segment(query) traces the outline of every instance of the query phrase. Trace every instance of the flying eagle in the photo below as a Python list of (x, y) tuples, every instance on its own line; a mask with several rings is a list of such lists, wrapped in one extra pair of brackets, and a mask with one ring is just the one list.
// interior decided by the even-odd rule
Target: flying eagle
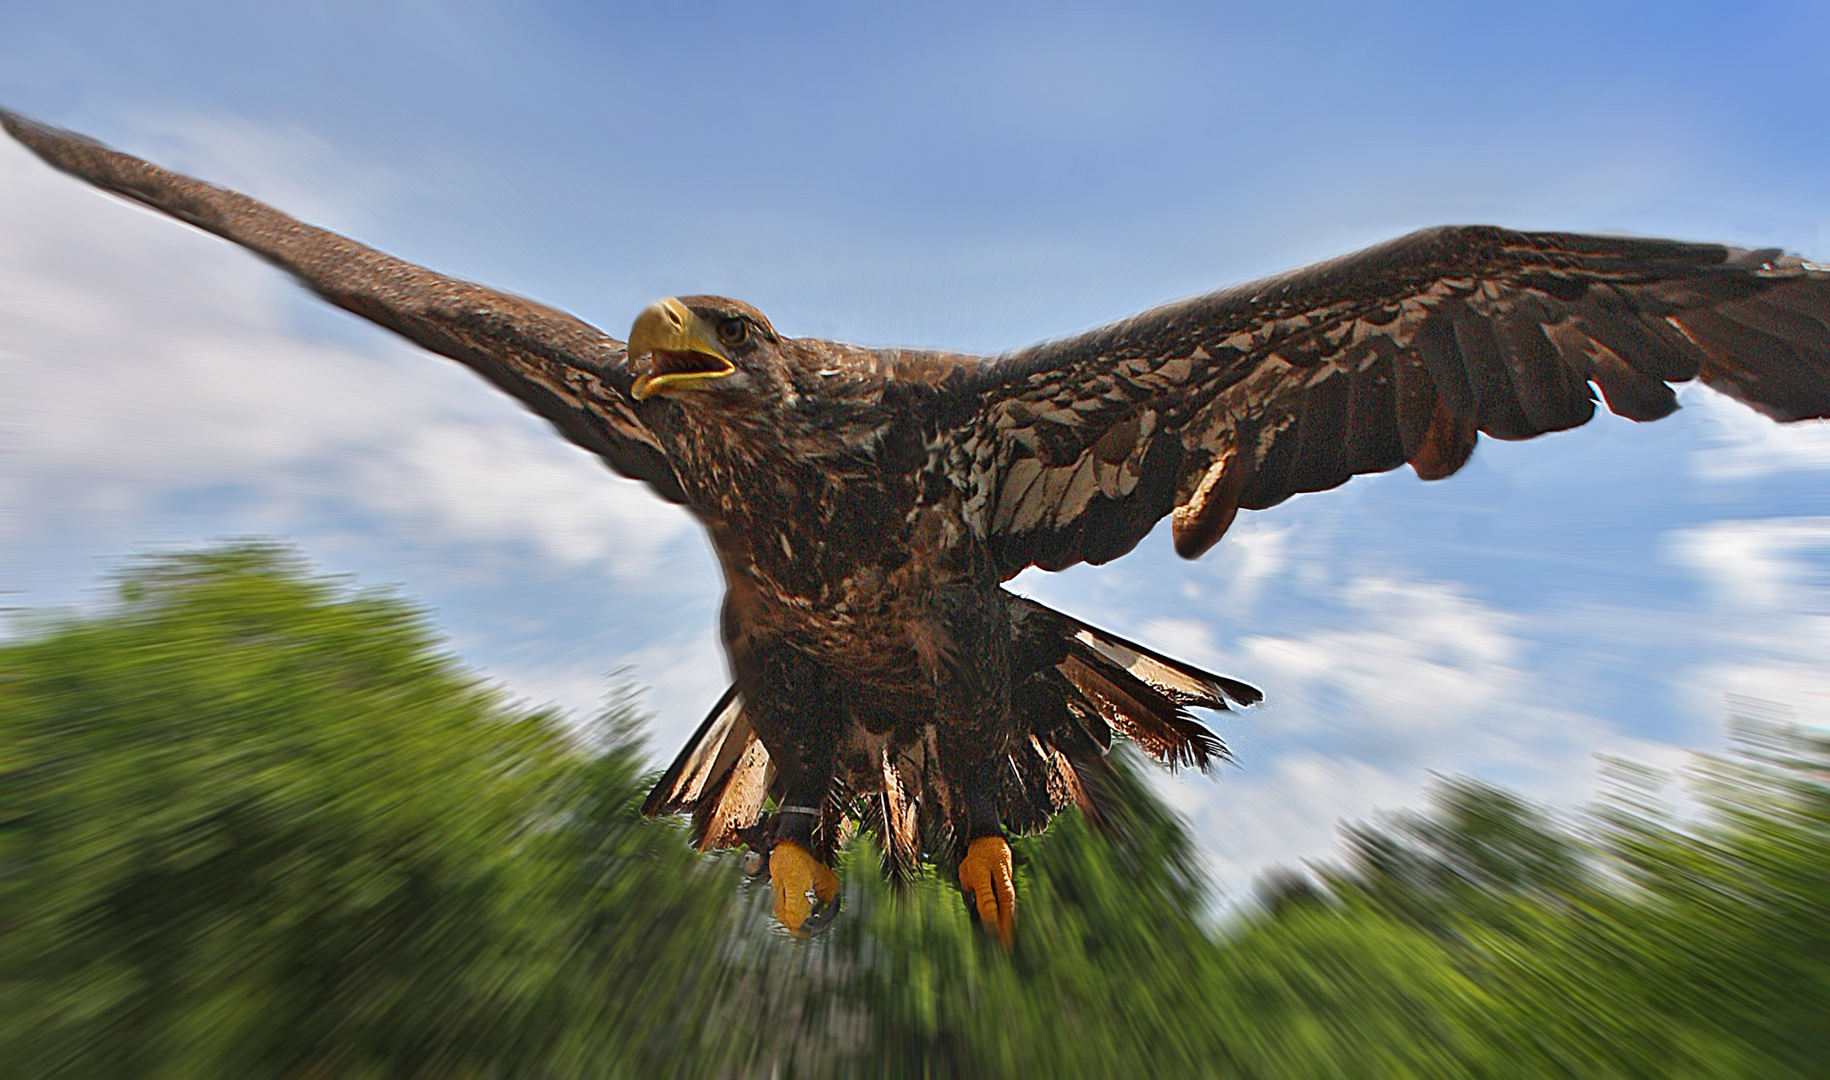
[(1830, 269), (1774, 250), (1463, 226), (1426, 230), (1329, 262), (1152, 310), (1101, 329), (990, 358), (785, 337), (753, 306), (709, 295), (663, 299), (639, 314), (625, 344), (558, 310), (406, 263), (254, 201), (9, 113), (3, 126), (54, 167), (240, 244), (287, 271), (321, 297), (470, 367), (622, 474), (687, 507), (710, 532), (727, 585), (720, 626), (735, 682), (648, 797), (646, 814), (690, 813), (702, 849), (748, 843), (767, 851), (776, 916), (796, 933), (819, 927), (836, 907), (835, 848), (854, 827), (875, 832), (887, 874), (900, 878), (926, 860), (956, 866), (969, 911), (1009, 947), (1016, 911), (1008, 833), (1034, 832), (1071, 803), (1096, 821), (1108, 817), (1104, 753), (1122, 735), (1159, 760), (1205, 767), (1225, 749), (1188, 711), (1253, 703), (1258, 690), (1168, 658), (1000, 588), (1027, 566), (1054, 570), (1121, 557), (1168, 515), (1177, 553), (1191, 559), (1212, 548), (1238, 514), (1408, 463), (1426, 481), (1450, 476), (1470, 458), (1479, 434), (1517, 440), (1584, 424), (1601, 398), (1614, 413), (1647, 422), (1679, 407), (1670, 384), (1697, 379), (1782, 423), (1830, 415)]

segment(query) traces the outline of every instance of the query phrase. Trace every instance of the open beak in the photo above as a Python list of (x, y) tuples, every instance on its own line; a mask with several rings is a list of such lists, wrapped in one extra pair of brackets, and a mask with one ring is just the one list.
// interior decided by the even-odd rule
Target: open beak
[(677, 390), (696, 389), (734, 372), (736, 368), (724, 355), (712, 330), (678, 299), (668, 298), (653, 303), (636, 318), (626, 345), (631, 359), (645, 353), (650, 356), (650, 370), (635, 380), (631, 393), (638, 400)]

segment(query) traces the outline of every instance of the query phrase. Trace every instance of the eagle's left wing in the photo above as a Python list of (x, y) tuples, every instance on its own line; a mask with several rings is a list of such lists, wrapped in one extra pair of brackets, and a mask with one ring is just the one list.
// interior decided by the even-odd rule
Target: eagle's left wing
[(634, 378), (623, 343), (570, 315), (526, 299), (441, 274), (382, 253), (343, 236), (301, 222), (250, 197), (177, 174), (77, 135), (0, 110), (0, 125), (49, 164), (108, 191), (126, 196), (243, 246), (285, 270), (319, 296), (471, 368), (553, 424), (568, 440), (596, 454), (618, 473), (647, 482), (662, 498), (685, 502), (677, 476), (637, 413), (630, 391)]
[(1241, 508), (1263, 510), (1296, 493), (1332, 488), (1357, 474), (1390, 470), (1408, 462), (1425, 480), (1446, 477), (1466, 463), (1479, 433), (1516, 440), (1583, 424), (1594, 412), (1594, 384), (1614, 412), (1638, 420), (1658, 419), (1678, 407), (1669, 383), (1698, 379), (1781, 421), (1830, 416), (1830, 269), (1779, 253), (1664, 241), (1459, 227), (1425, 231), (1318, 266), (1161, 308), (1086, 334), (1000, 357), (947, 382), (945, 470), (967, 492), (967, 523), (990, 543), (1004, 573), (1106, 561), (1128, 552), (1164, 515), (1172, 514), (1177, 552), (1191, 559), (1213, 546)]

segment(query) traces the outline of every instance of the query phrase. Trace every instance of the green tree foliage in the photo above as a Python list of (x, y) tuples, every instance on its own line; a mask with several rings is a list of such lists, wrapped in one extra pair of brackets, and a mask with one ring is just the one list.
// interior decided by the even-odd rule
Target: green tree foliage
[[(1384, 828), (1350, 827), (1348, 864), (1325, 871), (1333, 904), (1283, 904), (1280, 917), (1253, 925), (1238, 942), (1239, 955), (1269, 949), (1266, 967), (1279, 979), (1326, 964), (1339, 976), (1301, 986), (1304, 1018), (1340, 1017), (1310, 1048), (1281, 1036), (1271, 1051), (1286, 1057), (1265, 1075), (1345, 1075), (1309, 1054), (1393, 1053), (1380, 1075), (1682, 1077), (1824, 1076), (1830, 1044), (1830, 741), (1772, 730), (1745, 732), (1737, 758), (1699, 760), (1695, 778), (1709, 811), (1701, 821), (1684, 823), (1644, 800), (1618, 801), (1574, 836), (1510, 795), (1463, 780), (1441, 787), (1431, 814), (1401, 816)], [(1406, 1015), (1402, 1029), (1374, 1037), (1374, 1025)], [(1318, 940), (1339, 951), (1328, 961), (1313, 953)]]
[(735, 858), (694, 855), (677, 826), (638, 819), (647, 773), (635, 722), (621, 709), (584, 731), (503, 699), (444, 656), (423, 617), (396, 598), (316, 577), (285, 549), (254, 544), (147, 561), (124, 574), (106, 611), (33, 617), (0, 655), (0, 1073), (25, 1077), (664, 1077), (669, 1076), (1772, 1077), (1824, 1075), (1830, 1041), (1830, 746), (1783, 732), (1750, 733), (1737, 756), (1698, 764), (1704, 815), (1685, 822), (1632, 787), (1594, 816), (1562, 824), (1508, 795), (1464, 780), (1443, 784), (1431, 811), (1349, 828), (1343, 864), (1263, 883), (1261, 906), (1218, 924), (1185, 832), (1149, 793), (1142, 764), (1118, 754), (1110, 784), (1131, 812), (1111, 839), (1067, 814), (1043, 837), (1017, 842), (1022, 921), (1015, 953), (1007, 957), (969, 923), (952, 884), (930, 873), (894, 894), (862, 842), (844, 853), (845, 913), (823, 939), (796, 942), (772, 928), (766, 887), (744, 877)]
[[(668, 1008), (698, 991), (688, 978), (708, 957), (699, 940), (721, 924), (699, 897), (728, 889), (729, 875), (690, 854), (667, 830), (635, 828), (631, 808), (641, 783), (630, 747), (584, 756), (551, 716), (511, 707), (444, 657), (423, 620), (399, 600), (311, 578), (293, 557), (271, 547), (243, 547), (144, 563), (120, 582), (118, 604), (103, 616), (42, 619), (5, 652), (2, 716), (8, 851), (0, 892), (0, 1056), (27, 1077), (463, 1076), (606, 1049), (599, 1032), (619, 1032), (618, 1060), (646, 1062), (651, 1042), (663, 1063), (676, 1052), (666, 1036), (693, 1014)], [(578, 1006), (555, 1012), (556, 994)]]

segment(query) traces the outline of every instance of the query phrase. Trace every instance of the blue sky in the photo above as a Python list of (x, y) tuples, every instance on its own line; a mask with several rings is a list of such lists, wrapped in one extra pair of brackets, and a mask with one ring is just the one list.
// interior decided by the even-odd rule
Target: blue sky
[[(618, 335), (653, 298), (708, 291), (751, 300), (787, 333), (996, 352), (1438, 223), (1473, 222), (1775, 245), (1830, 259), (1830, 9), (1821, 4), (1269, 5), (926, 5), (914, 13), (807, 4), (30, 4), (4, 0), (0, 104), (249, 193), (412, 260), (562, 306)], [(1266, 688), (1266, 707), (1220, 719), (1238, 764), (1163, 788), (1194, 823), (1221, 887), (1238, 890), (1265, 864), (1325, 855), (1337, 820), (1416, 803), (1431, 773), (1471, 772), (1566, 806), (1593, 793), (1597, 753), (1674, 766), (1686, 747), (1715, 747), (1731, 711), (1830, 722), (1830, 432), (1823, 424), (1784, 430), (1695, 389), (1677, 417), (1645, 427), (1613, 419), (1527, 444), (1484, 444), (1463, 474), (1430, 486), (1397, 472), (1251, 514), (1202, 562), (1177, 561), (1160, 535), (1114, 565), (1019, 579), (1032, 595)], [(7, 374), (4, 547), (15, 604), (85, 603), (101, 574), (131, 553), (249, 534), (289, 537), (328, 570), (399, 587), (434, 610), (460, 655), (521, 696), (586, 712), (622, 678), (648, 686), (657, 757), (673, 753), (724, 684), (712, 630), (718, 575), (691, 520), (608, 473), (466, 372), (310, 299), (252, 257), (54, 174), (10, 143), (0, 145), (0, 360)]]

